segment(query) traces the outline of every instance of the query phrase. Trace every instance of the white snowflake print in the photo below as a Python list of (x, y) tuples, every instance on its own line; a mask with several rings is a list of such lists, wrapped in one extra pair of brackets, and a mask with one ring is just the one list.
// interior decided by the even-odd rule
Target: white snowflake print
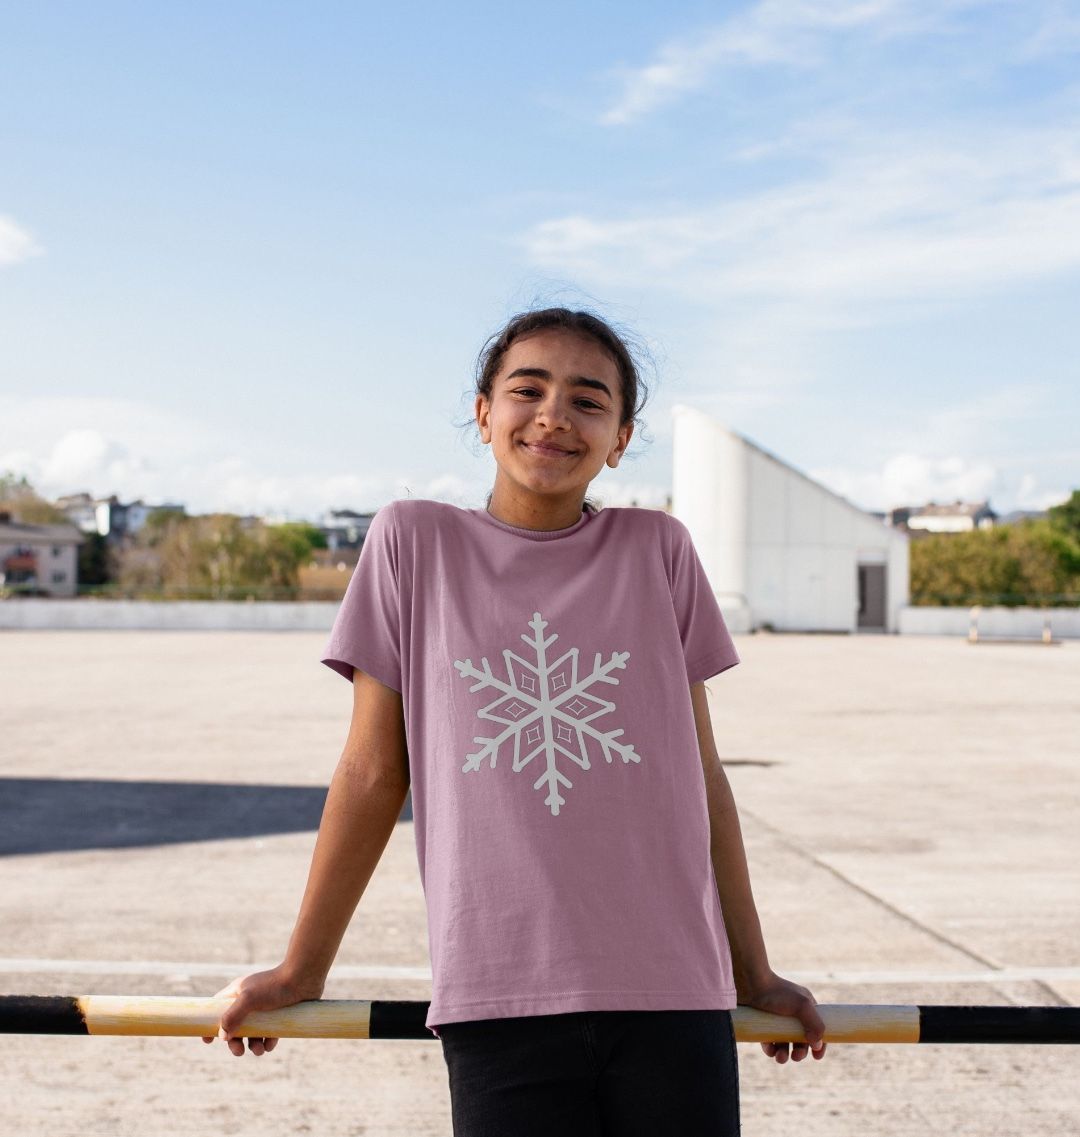
[(604, 732), (591, 724), (617, 707), (589, 690), (598, 683), (618, 685), (619, 680), (609, 673), (626, 668), (630, 652), (614, 652), (606, 664), (598, 651), (590, 674), (578, 678), (579, 650), (576, 646), (549, 664), (547, 651), (559, 637), (554, 633), (544, 639), (545, 622), (537, 611), (529, 622), (533, 635), (520, 635), (534, 652), (535, 663), (503, 649), (507, 679), (496, 677), (486, 657), (479, 671), (469, 659), (453, 662), (462, 677), (476, 679), (472, 692), (493, 688), (499, 696), (477, 712), (479, 718), (502, 724), (506, 728), (492, 737), (474, 737), (479, 748), (465, 759), (463, 773), (479, 770), (485, 758), (493, 769), (502, 744), (513, 738), (513, 772), (519, 772), (536, 759), (545, 767), (533, 785), (536, 790), (547, 788), (545, 803), (556, 817), (565, 801), (559, 787), (572, 788), (572, 783), (558, 765), (560, 755), (587, 771), (591, 767), (586, 739), (598, 743), (609, 765), (617, 754), (625, 764), (642, 761), (633, 746), (616, 741), (624, 733), (622, 728)]

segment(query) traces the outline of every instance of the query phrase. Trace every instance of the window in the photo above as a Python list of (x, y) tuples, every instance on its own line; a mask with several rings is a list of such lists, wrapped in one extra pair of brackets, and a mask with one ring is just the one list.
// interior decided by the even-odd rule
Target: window
[(52, 550), (52, 554), (53, 558), (61, 556), (62, 552), (62, 548), (58, 546), (53, 546)]
[(66, 573), (59, 571), (53, 571), (51, 579), (53, 584), (60, 584), (66, 582)]

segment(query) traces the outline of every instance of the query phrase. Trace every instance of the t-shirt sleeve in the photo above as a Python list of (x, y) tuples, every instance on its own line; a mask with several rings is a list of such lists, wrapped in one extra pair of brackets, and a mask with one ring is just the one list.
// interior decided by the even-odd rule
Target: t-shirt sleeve
[(402, 691), (400, 637), (399, 558), (397, 518), (392, 506), (384, 506), (375, 513), (365, 537), (357, 563), (334, 621), (330, 635), (321, 657), (321, 662), (352, 681), (354, 667), (396, 691)]
[(691, 685), (709, 678), (739, 663), (739, 658), (712, 588), (685, 524), (672, 516), (665, 514), (668, 520), (671, 542), (669, 563), (673, 605), (682, 643), (688, 678)]

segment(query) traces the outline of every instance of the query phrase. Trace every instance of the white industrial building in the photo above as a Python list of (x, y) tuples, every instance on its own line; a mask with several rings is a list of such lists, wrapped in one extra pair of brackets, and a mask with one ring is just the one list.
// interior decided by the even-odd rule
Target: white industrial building
[(768, 627), (777, 631), (815, 632), (898, 631), (900, 612), (909, 600), (908, 537), (695, 408), (674, 407), (674, 453), (672, 513), (688, 527), (730, 629), (737, 633)]

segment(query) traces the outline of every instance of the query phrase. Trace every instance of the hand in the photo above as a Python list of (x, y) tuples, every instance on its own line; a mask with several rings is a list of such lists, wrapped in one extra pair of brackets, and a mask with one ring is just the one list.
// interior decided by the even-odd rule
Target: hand
[[(204, 1043), (211, 1043), (217, 1037), (226, 1041), (229, 1051), (239, 1058), (245, 1051), (245, 1039), (232, 1034), (251, 1013), (259, 1011), (272, 1011), (307, 1000), (321, 998), (323, 984), (312, 980), (298, 981), (286, 976), (282, 966), (273, 969), (255, 973), (234, 980), (215, 994), (214, 998), (233, 997), (233, 1002), (222, 1015), (217, 1036), (203, 1036)], [(272, 1037), (249, 1037), (246, 1045), (253, 1055), (258, 1056), (272, 1051), (280, 1040)]]
[[(823, 1040), (825, 1025), (816, 1008), (816, 1001), (809, 990), (771, 972), (739, 1001), (743, 1004), (765, 1012), (799, 1018), (808, 1041), (790, 1043), (790, 1058), (796, 1062), (803, 1060), (810, 1051), (817, 1061), (825, 1056), (826, 1044)], [(787, 1063), (789, 1055), (789, 1042), (765, 1042), (760, 1044), (764, 1053), (779, 1064)]]

